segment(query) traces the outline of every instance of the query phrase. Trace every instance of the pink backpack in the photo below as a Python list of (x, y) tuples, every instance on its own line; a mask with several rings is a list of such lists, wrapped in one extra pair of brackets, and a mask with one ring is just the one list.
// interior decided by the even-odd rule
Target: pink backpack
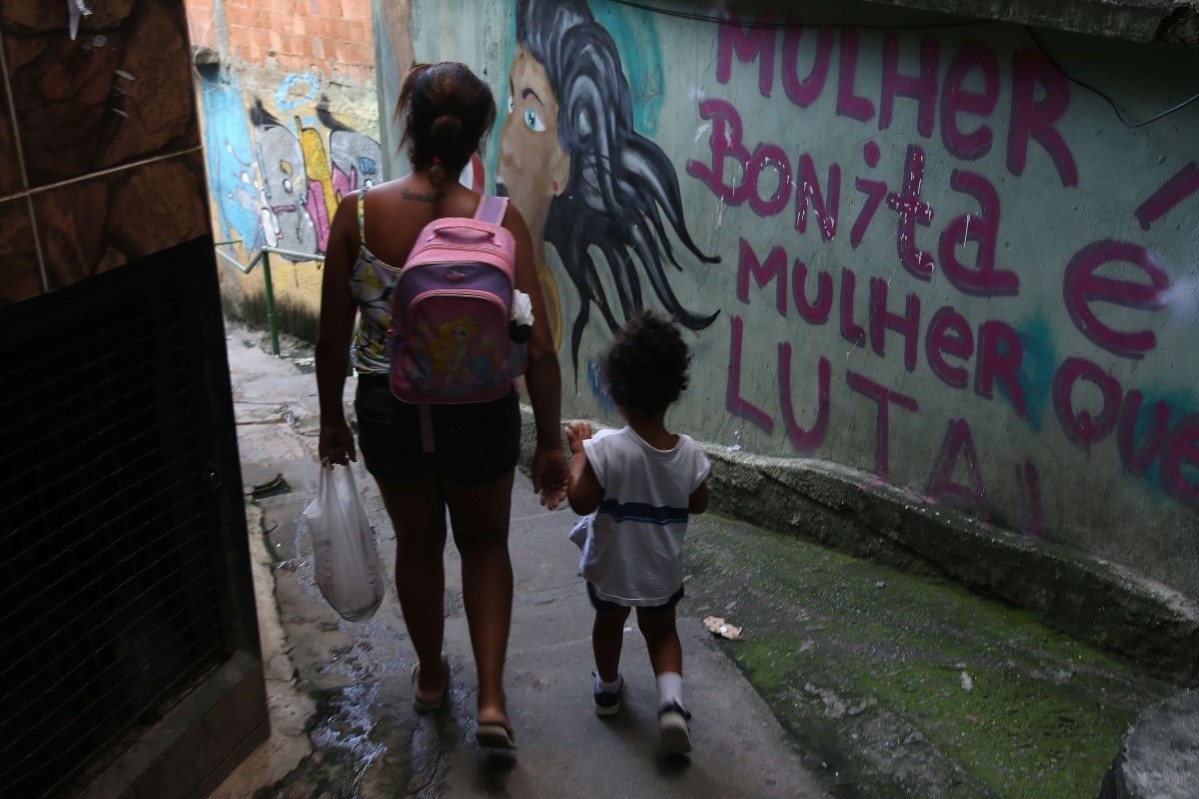
[(474, 218), (443, 217), (425, 225), (400, 271), (392, 302), (392, 324), (388, 336), (392, 362), (390, 384), (393, 395), (402, 401), (421, 405), (422, 432), (426, 451), (432, 450), (432, 430), (427, 405), (486, 402), (504, 397), (512, 388), (510, 320), (515, 277), (515, 240), (502, 225), (508, 198), (483, 196)]

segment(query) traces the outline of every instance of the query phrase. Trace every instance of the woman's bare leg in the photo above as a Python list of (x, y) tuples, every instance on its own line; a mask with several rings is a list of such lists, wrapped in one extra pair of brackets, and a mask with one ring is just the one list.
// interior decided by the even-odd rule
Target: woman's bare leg
[(454, 539), (462, 558), (463, 599), (478, 676), (478, 720), (483, 723), (507, 723), (506, 700), (503, 684), (503, 672), (510, 627), (513, 596), (513, 575), (508, 547), (509, 519), (514, 470), (494, 482), (477, 486), (457, 486), (446, 484), (443, 489), (448, 502)]
[(418, 690), (422, 699), (434, 702), (443, 692), (448, 675), (443, 673), (441, 656), (444, 636), (444, 601), (445, 585), (443, 556), (446, 537), (445, 514), (445, 498), (435, 481), (430, 478), (403, 482), (378, 481), (384, 503), (396, 533), (396, 582), (398, 596), (406, 626), (420, 665)]

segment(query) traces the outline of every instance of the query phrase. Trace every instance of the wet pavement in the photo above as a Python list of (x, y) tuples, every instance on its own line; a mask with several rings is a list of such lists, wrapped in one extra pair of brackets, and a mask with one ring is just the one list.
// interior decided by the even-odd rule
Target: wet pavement
[[(655, 686), (639, 631), (629, 628), (623, 668), (629, 686), (625, 710), (614, 719), (600, 720), (591, 710), (590, 608), (577, 573), (577, 549), (565, 539), (575, 517), (568, 509), (549, 513), (538, 505), (528, 480), (517, 474), (510, 533), (517, 590), (507, 670), (509, 709), (521, 746), (515, 757), (478, 750), (473, 741), (474, 672), (462, 610), (458, 554), (448, 545), (446, 648), (452, 671), (449, 708), (421, 717), (410, 708), (412, 655), (392, 587), (374, 619), (358, 625), (342, 621), (315, 588), (302, 508), (315, 495), (317, 403), (310, 351), (294, 345), (282, 358), (266, 354), (262, 333), (230, 327), (228, 341), (273, 735), (214, 795), (221, 797), (632, 797), (962, 797), (1098, 797), (1153, 794), (1116, 793), (1111, 770), (1124, 747), (1169, 760), (1180, 735), (1199, 741), (1198, 714), (1170, 717), (1170, 732), (1156, 745), (1143, 729), (1128, 748), (1124, 738), (1140, 714), (1178, 693), (1177, 689), (1045, 627), (1031, 617), (950, 585), (920, 578), (710, 514), (695, 519), (686, 552), (687, 596), (679, 606), (695, 752), (689, 758), (665, 759), (656, 752)], [(394, 539), (371, 479), (359, 468), (356, 473), (386, 564), (394, 554)], [(712, 614), (744, 627), (744, 641), (721, 640), (706, 631), (701, 620)], [(1170, 774), (1173, 785), (1190, 786), (1189, 775)], [(1162, 766), (1149, 767), (1161, 785)]]

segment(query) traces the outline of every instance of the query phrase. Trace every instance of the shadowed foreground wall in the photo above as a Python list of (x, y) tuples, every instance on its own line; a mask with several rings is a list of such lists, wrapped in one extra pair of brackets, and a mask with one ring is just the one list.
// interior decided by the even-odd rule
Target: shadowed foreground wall
[(227, 364), (184, 12), (179, 0), (98, 2), (73, 32), (67, 3), (0, 0), (0, 340), (0, 422), (7, 445), (0, 455), (0, 603), (7, 657), (0, 667), (0, 786), (11, 796), (179, 797), (204, 794), (268, 734)]

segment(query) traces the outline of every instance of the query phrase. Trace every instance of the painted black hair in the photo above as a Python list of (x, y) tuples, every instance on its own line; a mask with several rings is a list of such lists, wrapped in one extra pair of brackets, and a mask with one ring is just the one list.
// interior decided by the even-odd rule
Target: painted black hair
[[(554, 246), (578, 293), (581, 305), (571, 333), (572, 357), (577, 376), (580, 341), (594, 303), (612, 332), (643, 307), (641, 270), (664, 308), (682, 325), (694, 331), (708, 327), (720, 311), (706, 315), (683, 308), (668, 280), (663, 257), (679, 269), (662, 217), (687, 249), (703, 263), (717, 263), (720, 257), (702, 254), (687, 230), (678, 181), (673, 164), (655, 143), (634, 131), (630, 90), (613, 39), (604, 27), (596, 22), (584, 0), (519, 0), (516, 39), (544, 68), (559, 105), (558, 132), (561, 145), (571, 159), (571, 172), (565, 192), (551, 202), (545, 228), (545, 240)], [(617, 309), (611, 306), (591, 251), (602, 253), (615, 288)]]

